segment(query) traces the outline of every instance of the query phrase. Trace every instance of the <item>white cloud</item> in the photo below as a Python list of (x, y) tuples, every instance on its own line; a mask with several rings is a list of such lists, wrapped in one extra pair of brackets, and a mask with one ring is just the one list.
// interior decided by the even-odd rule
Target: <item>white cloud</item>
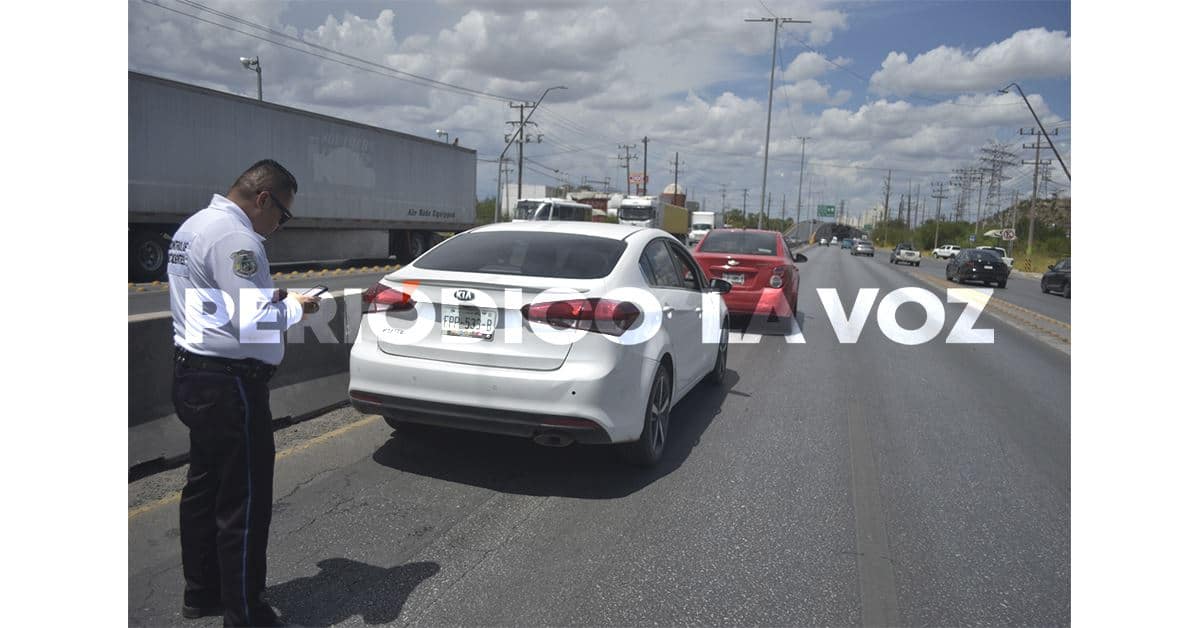
[(1065, 31), (1048, 31), (1042, 27), (1017, 32), (1006, 40), (969, 51), (943, 46), (921, 54), (910, 61), (906, 53), (892, 51), (883, 62), (881, 69), (873, 74), (870, 80), (872, 90), (878, 93), (905, 95), (916, 92), (929, 93), (946, 93), (996, 90), (1013, 81), (1028, 79), (1070, 77), (1070, 38)]
[[(799, 54), (789, 63), (782, 74), (783, 80), (791, 82), (795, 82), (818, 77), (833, 68), (829, 61), (822, 55), (815, 52), (808, 51)], [(848, 59), (839, 57), (831, 61), (844, 67), (852, 62)]]
[[(526, 155), (562, 172), (621, 182), (615, 159), (618, 144), (637, 144), (648, 135), (652, 189), (667, 181), (675, 150), (685, 164), (680, 183), (718, 203), (720, 183), (730, 184), (729, 198), (741, 202), (741, 188), (747, 188), (750, 205), (757, 207), (766, 111), (767, 71), (771, 49), (770, 25), (744, 23), (741, 18), (765, 15), (759, 3), (613, 0), (603, 4), (445, 0), (436, 5), (421, 5), (431, 26), (416, 32), (407, 18), (410, 5), (374, 13), (326, 15), (303, 3), (223, 3), (219, 9), (388, 67), (517, 99), (536, 99), (548, 85), (567, 85), (569, 90), (552, 92), (534, 117), (546, 141), (527, 146)], [(815, 199), (846, 199), (848, 209), (874, 200), (887, 167), (948, 171), (976, 157), (976, 149), (998, 134), (1029, 125), (1028, 112), (1017, 95), (980, 94), (934, 104), (883, 99), (860, 105), (843, 74), (815, 52), (798, 50), (797, 40), (818, 47), (849, 27), (846, 15), (813, 2), (767, 2), (775, 14), (814, 19), (814, 25), (789, 25), (781, 32), (781, 64), (776, 79), (769, 188), (775, 198), (795, 201), (801, 135), (811, 136), (806, 151)], [(283, 48), (135, 1), (129, 5), (129, 68), (245, 95), (253, 95), (255, 76), (238, 65), (237, 56), (262, 55), (265, 99), (303, 109), (432, 138), (434, 128), (444, 128), (484, 159), (495, 159), (514, 113), (505, 103), (407, 83)], [(480, 196), (494, 194), (496, 163), (479, 162), (477, 186)], [(963, 53), (974, 68), (993, 67), (997, 51)], [(1058, 119), (1038, 94), (1028, 96), (1047, 124)], [(526, 182), (551, 183), (546, 177), (526, 169)], [(908, 68), (924, 69), (925, 61), (913, 61)], [(832, 61), (847, 66), (853, 61), (837, 56)]]

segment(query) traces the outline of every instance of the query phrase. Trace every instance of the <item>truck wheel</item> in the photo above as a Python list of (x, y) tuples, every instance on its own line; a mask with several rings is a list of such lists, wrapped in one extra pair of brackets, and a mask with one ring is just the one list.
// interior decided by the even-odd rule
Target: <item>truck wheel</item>
[(161, 279), (165, 276), (170, 238), (167, 234), (156, 231), (136, 231), (130, 237), (130, 277), (133, 282), (140, 282), (151, 281)]
[(422, 231), (411, 230), (405, 232), (404, 242), (405, 246), (406, 261), (410, 262), (426, 252), (428, 248), (426, 236)]
[(1063, 296), (1068, 299), (1072, 298), (1071, 297), (1071, 292), (1070, 281), (1068, 281), (1064, 284), (1063, 291)]

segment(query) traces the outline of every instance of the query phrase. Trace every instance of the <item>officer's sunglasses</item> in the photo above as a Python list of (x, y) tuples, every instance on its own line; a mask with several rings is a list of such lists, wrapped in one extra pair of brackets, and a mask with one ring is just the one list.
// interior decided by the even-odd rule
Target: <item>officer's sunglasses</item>
[(290, 210), (282, 203), (279, 200), (270, 190), (263, 190), (266, 191), (272, 200), (281, 211), (281, 216), (278, 225), (281, 226), (290, 220), (292, 217)]

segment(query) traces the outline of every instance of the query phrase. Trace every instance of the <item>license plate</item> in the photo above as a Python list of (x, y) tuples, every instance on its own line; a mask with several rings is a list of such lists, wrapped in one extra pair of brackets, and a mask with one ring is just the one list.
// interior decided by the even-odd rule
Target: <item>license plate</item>
[(985, 265), (983, 268), (986, 270), (992, 270), (993, 268), (993, 266), (989, 265)]
[(732, 284), (739, 285), (744, 285), (744, 275), (739, 273), (724, 273), (722, 278)]
[(443, 305), (442, 310), (442, 330), (444, 335), (492, 339), (496, 328), (497, 313), (495, 309), (453, 305)]

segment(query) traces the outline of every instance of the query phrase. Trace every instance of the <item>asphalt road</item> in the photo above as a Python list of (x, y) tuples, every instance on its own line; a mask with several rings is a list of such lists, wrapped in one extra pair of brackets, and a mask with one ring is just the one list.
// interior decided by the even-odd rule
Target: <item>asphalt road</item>
[[(994, 329), (994, 344), (946, 344), (945, 337), (965, 305), (947, 305), (947, 325), (933, 342), (909, 347), (888, 341), (871, 316), (856, 344), (839, 344), (815, 290), (837, 287), (847, 312), (857, 289), (917, 286), (947, 296), (883, 261), (852, 257), (840, 249), (818, 248), (802, 266), (800, 305), (804, 345), (765, 334), (757, 344), (732, 344), (725, 387), (696, 389), (676, 406), (664, 463), (650, 471), (627, 468), (605, 448), (544, 449), (522, 440), (436, 431), (413, 438), (394, 437), (382, 421), (344, 408), (320, 419), (342, 427), (326, 436), (279, 448), (268, 579), (269, 599), (299, 624), (541, 625), (1065, 625), (1070, 623), (1070, 357), (985, 313), (975, 327)], [(181, 625), (177, 503), (169, 500), (131, 510), (129, 525), (129, 624)], [(896, 320), (910, 330), (925, 322), (916, 305), (901, 305)], [(193, 626), (219, 625), (219, 618), (186, 622)], [(148, 499), (131, 484), (131, 503)]]
[[(1005, 289), (996, 288), (996, 297), (1067, 323), (1070, 322), (1070, 307), (1071, 301), (1056, 293), (1046, 294), (1041, 292), (1039, 279), (1028, 279), (1013, 273), (1010, 277)], [(947, 261), (924, 256), (919, 266), (911, 267), (913, 270), (944, 279)], [(874, 260), (888, 264), (890, 250), (877, 250)], [(850, 251), (840, 251), (848, 257)], [(902, 263), (899, 268), (907, 268)], [(967, 284), (968, 286), (981, 284)], [(873, 258), (861, 258), (869, 260)]]

